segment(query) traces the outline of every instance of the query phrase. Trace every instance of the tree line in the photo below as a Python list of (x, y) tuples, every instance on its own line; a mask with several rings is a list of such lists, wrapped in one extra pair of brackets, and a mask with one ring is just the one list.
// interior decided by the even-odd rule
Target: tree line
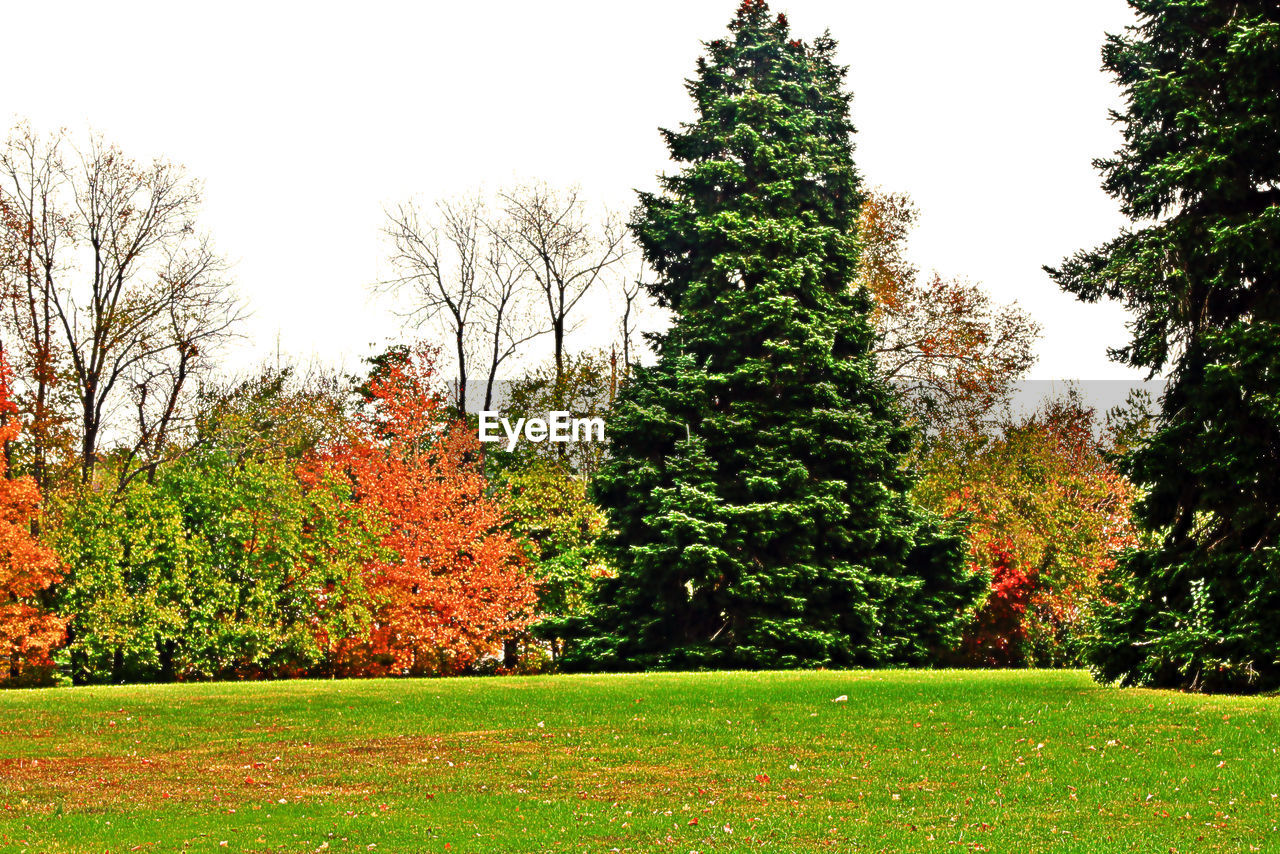
[[(1173, 364), (1170, 392), (1098, 414), (1072, 391), (1025, 415), (1012, 412), (1013, 387), (1031, 368), (1038, 324), (1016, 305), (997, 305), (979, 285), (914, 269), (906, 248), (917, 212), (907, 196), (867, 186), (855, 165), (846, 75), (830, 36), (804, 41), (760, 0), (744, 0), (724, 37), (707, 43), (689, 87), (697, 118), (665, 136), (676, 169), (624, 219), (591, 207), (580, 190), (535, 182), (459, 199), (393, 204), (384, 221), (387, 275), (368, 285), (404, 315), (405, 342), (370, 356), (356, 375), (278, 363), (233, 379), (216, 370), (246, 309), (199, 219), (200, 185), (171, 162), (138, 163), (104, 140), (16, 127), (0, 152), (0, 279), (3, 313), (0, 655), (10, 684), (303, 676), (418, 675), (503, 670), (912, 665), (1091, 665), (1108, 680), (1251, 690), (1273, 684), (1277, 653), (1263, 624), (1274, 592), (1266, 556), (1275, 517), (1261, 474), (1276, 432), (1268, 414), (1266, 284), (1274, 278), (1272, 178), (1218, 176), (1219, 159), (1177, 159), (1178, 153), (1227, 150), (1266, 177), (1277, 112), (1264, 70), (1280, 43), (1270, 10), (1226, 17), (1172, 0), (1135, 3), (1144, 23), (1109, 43), (1104, 57), (1129, 94), (1127, 148), (1102, 168), (1134, 218), (1169, 216), (1050, 272), (1083, 299), (1124, 298), (1137, 317), (1134, 343), (1116, 356), (1155, 371)], [(495, 408), (520, 417), (560, 410), (609, 422), (608, 444), (480, 446), (473, 410)], [(588, 320), (614, 342), (607, 350), (574, 348), (574, 331)], [(1174, 105), (1197, 116), (1201, 135), (1161, 124)], [(1227, 77), (1244, 81), (1234, 100), (1203, 94)], [(586, 312), (609, 294), (608, 322)]]
[[(9, 680), (21, 684), (63, 677), (76, 682), (461, 672), (478, 668), (537, 669), (568, 664), (601, 582), (617, 574), (603, 543), (608, 518), (591, 486), (611, 452), (597, 444), (495, 451), (476, 444), (473, 409), (498, 405), (517, 415), (568, 409), (578, 416), (612, 418), (644, 350), (637, 320), (661, 315), (633, 239), (607, 210), (593, 217), (580, 191), (539, 183), (427, 205), (408, 200), (388, 209), (384, 231), (390, 275), (369, 286), (394, 300), (414, 341), (371, 356), (359, 376), (277, 362), (235, 379), (218, 372), (218, 355), (233, 345), (244, 308), (208, 235), (198, 229), (199, 185), (170, 163), (142, 167), (98, 137), (80, 150), (66, 134), (43, 135), (19, 125), (4, 147), (6, 476), (19, 512), (7, 541), (22, 546), (8, 566)], [(1037, 325), (1015, 306), (995, 306), (977, 285), (920, 275), (903, 259), (915, 209), (902, 194), (876, 193), (862, 200), (855, 229), (863, 248), (852, 285), (874, 295), (875, 359), (915, 432), (918, 461), (933, 459), (956, 437), (987, 435), (1018, 377), (1030, 366)], [(611, 352), (570, 347), (588, 297), (612, 290), (615, 346)], [(539, 339), (551, 342), (551, 358), (503, 375)], [(113, 209), (112, 237), (86, 211)]]

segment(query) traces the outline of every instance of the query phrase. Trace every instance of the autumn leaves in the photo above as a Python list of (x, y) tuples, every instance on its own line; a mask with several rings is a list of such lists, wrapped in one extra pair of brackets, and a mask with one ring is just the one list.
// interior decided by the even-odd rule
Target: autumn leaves
[(345, 639), (338, 655), (341, 671), (359, 674), (431, 674), (460, 672), (529, 624), (535, 599), (534, 583), (524, 567), (524, 552), (517, 538), (502, 530), (504, 512), (485, 481), (477, 439), (438, 393), (430, 351), (418, 350), (369, 382), (370, 405), (353, 426), (350, 438), (324, 453), (316, 463), (350, 481), (356, 500), (378, 520), (385, 554), (365, 567), (377, 606), (370, 636)]

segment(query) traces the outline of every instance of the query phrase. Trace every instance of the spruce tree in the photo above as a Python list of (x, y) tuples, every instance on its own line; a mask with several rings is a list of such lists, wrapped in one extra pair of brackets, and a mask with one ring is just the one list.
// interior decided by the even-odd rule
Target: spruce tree
[(875, 368), (868, 292), (851, 286), (859, 254), (855, 221), (864, 196), (852, 156), (850, 103), (832, 39), (794, 40), (784, 16), (772, 17), (763, 0), (746, 0), (730, 26), (730, 38), (710, 42), (688, 87), (696, 106), (697, 121), (663, 134), (680, 171), (661, 179), (662, 193), (643, 194), (631, 226), (658, 278), (649, 291), (674, 317), (667, 333), (652, 337), (657, 365), (637, 368), (622, 390), (610, 427), (611, 457), (595, 481), (595, 494), (611, 518), (606, 544), (618, 574), (600, 585), (596, 612), (566, 663), (570, 666), (611, 668), (800, 667), (921, 662), (956, 640), (959, 616), (984, 584), (962, 566), (964, 542), (908, 500), (911, 477), (902, 460), (911, 443), (888, 385)]
[(1103, 62), (1124, 88), (1125, 108), (1113, 116), (1123, 129), (1125, 145), (1111, 158), (1099, 162), (1105, 186), (1135, 225), (1101, 248), (1077, 254), (1051, 273), (1062, 287), (1084, 300), (1119, 299), (1133, 314), (1130, 343), (1111, 352), (1114, 359), (1168, 378), (1153, 438), (1124, 461), (1125, 470), (1146, 494), (1137, 511), (1150, 545), (1124, 554), (1114, 573), (1113, 603), (1101, 608), (1091, 659), (1101, 678), (1133, 684), (1227, 690), (1280, 688), (1280, 410), (1280, 4), (1256, 0), (1129, 0), (1140, 20), (1123, 35), (1108, 37)]

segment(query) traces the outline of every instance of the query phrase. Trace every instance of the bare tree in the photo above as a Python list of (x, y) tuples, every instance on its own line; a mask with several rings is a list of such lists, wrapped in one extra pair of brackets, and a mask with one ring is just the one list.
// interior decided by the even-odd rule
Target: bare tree
[[(78, 423), (81, 479), (87, 483), (93, 475), (100, 445), (123, 394), (133, 393), (137, 419), (129, 461), (144, 460), (151, 471), (173, 430), (183, 396), (193, 374), (209, 368), (208, 354), (231, 333), (243, 310), (226, 276), (226, 264), (194, 226), (201, 199), (200, 187), (180, 167), (162, 160), (141, 166), (95, 135), (83, 150), (76, 150), (61, 132), (46, 140), (21, 127), (10, 139), (0, 163), (8, 192), (25, 213), (23, 240), (31, 258), (28, 272), (8, 294), (12, 307), (21, 303), (25, 318), (8, 317), (37, 359), (60, 359), (74, 392)], [(38, 370), (31, 379), (38, 390), (44, 374)]]
[(66, 412), (56, 399), (59, 357), (64, 352), (58, 345), (52, 292), (56, 262), (64, 239), (69, 239), (70, 222), (58, 208), (58, 190), (64, 179), (60, 136), (42, 139), (25, 126), (18, 126), (0, 153), (0, 206), (4, 264), (0, 268), (0, 292), (4, 304), (5, 354), (20, 381), (19, 397), (32, 441), (31, 472), (42, 491), (49, 486), (49, 456), (66, 421)]
[(549, 328), (540, 324), (531, 304), (528, 272), (523, 262), (508, 249), (510, 244), (509, 223), (489, 221), (486, 226), (488, 238), (484, 263), (484, 278), (479, 297), (483, 310), (483, 332), (489, 351), (489, 369), (486, 381), (483, 410), (492, 410), (497, 375), (502, 364), (517, 354), (524, 344), (548, 332)]
[[(208, 356), (214, 343), (238, 317), (238, 307), (229, 293), (221, 291), (217, 272), (222, 268), (220, 259), (208, 252), (207, 244), (201, 243), (199, 251), (170, 258), (166, 281), (205, 282), (204, 294), (194, 290), (184, 299), (171, 300), (165, 310), (165, 317), (158, 319), (157, 341), (163, 349), (139, 362), (133, 376), (133, 393), (136, 412), (136, 441), (127, 456), (128, 462), (144, 461), (139, 470), (150, 480), (155, 478), (158, 463), (176, 431), (189, 425), (178, 407), (192, 380), (209, 374), (212, 363)], [(129, 474), (130, 466), (126, 464), (121, 483)]]
[(632, 342), (638, 330), (639, 319), (646, 301), (641, 298), (645, 288), (644, 277), (646, 266), (641, 258), (635, 279), (623, 277), (620, 281), (619, 288), (623, 303), (623, 308), (620, 319), (620, 330), (622, 349), (622, 365), (624, 374), (636, 356), (633, 352)]
[(434, 216), (426, 217), (413, 202), (407, 202), (388, 212), (385, 232), (392, 245), (391, 262), (397, 274), (374, 285), (379, 292), (407, 297), (407, 308), (400, 314), (416, 326), (434, 325), (449, 338), (457, 372), (455, 400), (459, 412), (467, 411), (468, 385), (478, 364), (485, 372), (484, 409), (492, 407), (497, 374), (503, 363), (515, 356), (524, 344), (550, 330), (539, 324), (531, 305), (531, 278), (523, 259), (511, 250), (515, 232), (506, 216), (491, 217), (479, 193), (463, 201), (436, 203)]
[(410, 290), (411, 302), (404, 316), (417, 325), (436, 324), (443, 326), (453, 345), (457, 374), (455, 401), (459, 413), (466, 413), (468, 370), (468, 349), (472, 336), (478, 297), (478, 279), (483, 202), (478, 197), (459, 202), (436, 203), (436, 218), (425, 218), (414, 203), (407, 201), (388, 213), (384, 232), (392, 244), (391, 261), (397, 275), (374, 285), (378, 291), (395, 294)]
[(543, 183), (522, 186), (501, 194), (509, 229), (501, 234), (504, 244), (519, 258), (542, 292), (553, 341), (557, 386), (563, 381), (565, 366), (565, 337), (573, 329), (569, 316), (592, 289), (627, 256), (626, 232), (619, 218), (607, 211), (597, 227), (587, 215), (586, 204), (577, 189), (559, 190)]

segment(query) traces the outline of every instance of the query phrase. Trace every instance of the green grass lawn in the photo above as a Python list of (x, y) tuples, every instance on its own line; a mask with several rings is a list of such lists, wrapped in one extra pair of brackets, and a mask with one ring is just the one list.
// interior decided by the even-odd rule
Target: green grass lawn
[(817, 851), (1184, 852), (1280, 850), (1280, 699), (1222, 698), (1096, 687), (1083, 672), (880, 672), (743, 673), (138, 686), (0, 692), (0, 850), (40, 852), (208, 851), (337, 852)]

